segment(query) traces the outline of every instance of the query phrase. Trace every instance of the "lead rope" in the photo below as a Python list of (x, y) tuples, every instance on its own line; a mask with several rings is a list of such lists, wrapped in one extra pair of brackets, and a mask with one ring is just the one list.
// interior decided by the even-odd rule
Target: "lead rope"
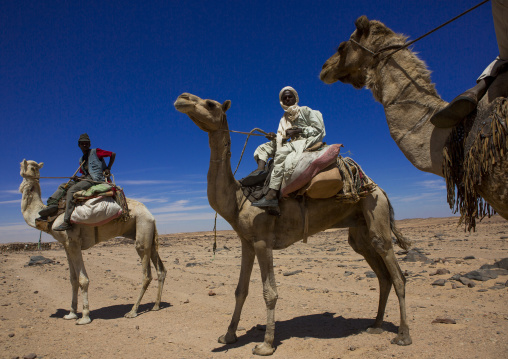
[[(260, 136), (265, 137), (269, 134), (264, 131), (258, 128), (254, 128), (249, 132), (245, 132), (230, 130), (223, 130), (229, 132), (242, 134), (246, 134), (247, 136), (239, 161), (235, 170), (233, 173), (233, 177), (235, 175), (239, 167), (245, 151), (250, 136)], [(214, 226), (213, 228), (214, 236), (213, 253), (213, 257), (212, 262), (215, 258), (215, 256), (217, 245), (217, 212), (215, 212)], [(253, 133), (256, 132), (256, 131), (260, 133), (260, 134)]]
[[(406, 48), (434, 32), (438, 30), (461, 17), (489, 1), (490, 0), (484, 0), (471, 8), (458, 15), (439, 26), (426, 33), (419, 37), (399, 47), (385, 56), (381, 60), (388, 58), (395, 54), (397, 52)], [(351, 38), (350, 41), (358, 45), (358, 46), (372, 54), (374, 56), (378, 55), (385, 51), (393, 49), (395, 45), (392, 45), (381, 49), (376, 52), (374, 52), (367, 48), (362, 45), (358, 42)]]

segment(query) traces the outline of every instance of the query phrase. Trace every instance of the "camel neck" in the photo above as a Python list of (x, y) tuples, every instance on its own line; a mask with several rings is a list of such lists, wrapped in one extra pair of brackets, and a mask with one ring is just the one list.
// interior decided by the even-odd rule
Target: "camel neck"
[(235, 179), (232, 172), (230, 160), (231, 154), (230, 150), (231, 144), (230, 136), (228, 130), (227, 124), (224, 120), (225, 124), (225, 128), (215, 131), (209, 133), (209, 143), (211, 151), (209, 171), (207, 176), (208, 182), (207, 192), (210, 205), (215, 210), (225, 219), (230, 223), (235, 219), (239, 207), (238, 202), (240, 187), (239, 183)]
[(44, 206), (44, 205), (41, 199), (41, 191), (39, 182), (35, 179), (29, 178), (31, 179), (24, 178), (21, 184), (19, 189), (22, 194), (21, 207), (22, 214), (25, 220), (28, 225), (35, 228), (35, 219), (39, 217), (38, 213)]
[(429, 72), (421, 60), (408, 50), (404, 50), (381, 62), (377, 67), (373, 69), (370, 78), (372, 82), (369, 86), (377, 100), (383, 104), (391, 136), (409, 161), (420, 170), (443, 176), (442, 169), (442, 149), (451, 130), (435, 128), (430, 122), (432, 115), (446, 104), (439, 96), (430, 80)]

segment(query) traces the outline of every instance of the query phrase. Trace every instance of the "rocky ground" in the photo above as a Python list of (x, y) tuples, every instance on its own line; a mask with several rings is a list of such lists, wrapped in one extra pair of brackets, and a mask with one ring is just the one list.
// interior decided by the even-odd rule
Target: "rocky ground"
[[(275, 252), (275, 266), (279, 297), (276, 310), (275, 358), (503, 358), (508, 356), (508, 271), (498, 268), (505, 266), (508, 259), (508, 222), (496, 216), (480, 222), (475, 233), (467, 233), (457, 225), (457, 218), (413, 219), (396, 222), (404, 234), (413, 241), (413, 250), (408, 253), (396, 249), (400, 265), (407, 278), (406, 297), (408, 317), (413, 344), (405, 347), (390, 344), (399, 324), (398, 301), (393, 289), (388, 302), (383, 333), (375, 335), (364, 331), (372, 323), (377, 311), (378, 285), (367, 264), (347, 243), (347, 230), (330, 230), (311, 237), (307, 244), (299, 242), (284, 250)], [(140, 315), (132, 320), (124, 318), (137, 296), (141, 281), (141, 265), (132, 243), (122, 239), (116, 239), (82, 252), (90, 280), (89, 295), (92, 323), (81, 326), (63, 319), (70, 306), (71, 290), (65, 253), (57, 244), (39, 252), (18, 246), (2, 247), (0, 257), (0, 358), (252, 358), (251, 349), (263, 339), (266, 315), (257, 263), (254, 268), (249, 295), (244, 307), (236, 344), (226, 346), (218, 343), (217, 338), (226, 332), (234, 306), (234, 293), (240, 268), (241, 244), (233, 231), (218, 232), (218, 252), (212, 254), (213, 232), (206, 232), (165, 235), (161, 237), (160, 254), (168, 270), (161, 311), (149, 311), (156, 296), (156, 280), (152, 282), (142, 302)], [(31, 263), (32, 256), (44, 256), (50, 263)]]

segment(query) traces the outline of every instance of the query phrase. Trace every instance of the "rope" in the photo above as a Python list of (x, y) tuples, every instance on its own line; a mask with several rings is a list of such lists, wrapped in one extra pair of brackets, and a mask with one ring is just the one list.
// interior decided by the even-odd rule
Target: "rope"
[[(484, 0), (471, 8), (458, 15), (439, 26), (421, 36), (414, 40), (407, 43), (399, 48), (388, 54), (385, 58), (387, 58), (399, 51), (406, 48), (411, 45), (427, 36), (445, 26), (461, 17), (489, 1), (490, 0)], [(378, 51), (376, 54), (380, 53), (382, 51)]]
[[(461, 17), (489, 1), (490, 0), (485, 0), (458, 15), (437, 27), (421, 36), (397, 48), (393, 51), (387, 54), (383, 59), (389, 58), (397, 52), (406, 48), (434, 32), (438, 30)], [(374, 56), (376, 56), (386, 51), (393, 49), (395, 45), (391, 45), (381, 49), (375, 52), (365, 47), (353, 39), (348, 40), (354, 43), (366, 51), (370, 53)]]
[[(267, 134), (263, 131), (259, 129), (255, 128), (250, 132), (244, 132), (240, 131), (228, 130), (228, 131), (233, 133), (244, 134), (249, 135), (266, 137)], [(251, 133), (256, 130), (259, 131), (263, 133), (265, 134), (259, 134)]]
[[(258, 128), (254, 128), (249, 132), (243, 132), (239, 131), (227, 130), (230, 132), (242, 134), (246, 134), (247, 136), (239, 161), (233, 175), (235, 175), (238, 169), (240, 164), (250, 136), (258, 136), (267, 137), (268, 133)], [(260, 134), (253, 133), (256, 131), (262, 133)]]
[(47, 179), (69, 179), (73, 177), (47, 177), (39, 176), (41, 177), (37, 177), (35, 178), (42, 179), (40, 178)]
[[(76, 181), (85, 181), (92, 182), (96, 184), (115, 184), (114, 175), (112, 174), (109, 176), (112, 177), (112, 182), (102, 181), (95, 181), (91, 179), (85, 178), (76, 178)], [(74, 177), (49, 177), (42, 176), (38, 177), (34, 177), (37, 179), (71, 179)]]

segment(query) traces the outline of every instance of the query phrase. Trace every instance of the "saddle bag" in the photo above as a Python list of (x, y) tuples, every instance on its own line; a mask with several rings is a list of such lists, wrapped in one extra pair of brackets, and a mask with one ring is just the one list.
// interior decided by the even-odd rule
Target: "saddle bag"
[(314, 177), (303, 187), (298, 191), (298, 195), (306, 195), (310, 198), (318, 199), (319, 198), (329, 198), (335, 196), (343, 187), (343, 181), (339, 170), (336, 163), (334, 163), (321, 171)]

